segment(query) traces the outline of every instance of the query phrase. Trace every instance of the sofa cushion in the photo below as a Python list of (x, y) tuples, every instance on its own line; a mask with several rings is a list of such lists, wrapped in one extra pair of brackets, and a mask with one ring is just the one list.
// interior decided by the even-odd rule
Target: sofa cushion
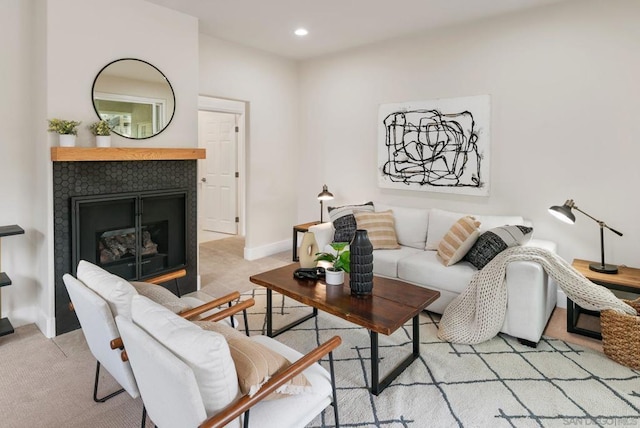
[(466, 216), (461, 218), (454, 224), (440, 242), (437, 251), (437, 253), (445, 266), (450, 266), (456, 263), (462, 259), (477, 240), (479, 235), (478, 228), (480, 224), (474, 217)]
[(142, 296), (134, 296), (132, 300), (132, 315), (133, 321), (182, 360), (193, 370), (203, 401), (207, 414), (215, 414), (235, 400), (239, 392), (236, 370), (225, 338), (219, 333), (204, 330), (193, 323), (184, 319), (178, 315)]
[(435, 208), (430, 210), (429, 215), (426, 243), (424, 249), (429, 250), (437, 250), (439, 243), (455, 222), (459, 219), (470, 214), (443, 210)]
[(525, 226), (516, 225), (514, 226), (501, 226), (484, 232), (478, 239), (466, 255), (465, 259), (475, 266), (477, 269), (481, 269), (501, 252), (510, 247), (525, 244), (531, 239), (533, 228)]
[(479, 229), (481, 233), (493, 228), (505, 225), (523, 224), (523, 217), (519, 216), (493, 215), (477, 215), (473, 214), (448, 211), (435, 208), (430, 210), (426, 243), (425, 250), (437, 250), (439, 243), (452, 225), (460, 218), (467, 215), (472, 215), (480, 224)]
[(374, 260), (373, 265), (373, 270), (374, 274), (392, 278), (398, 278), (398, 261), (410, 255), (425, 251), (410, 247), (402, 246), (397, 250), (393, 251), (377, 250), (373, 251)]
[(455, 293), (461, 293), (468, 285), (472, 277), (478, 270), (468, 262), (462, 261), (452, 266), (444, 266), (439, 260), (436, 251), (420, 251), (417, 253), (406, 257), (398, 261), (398, 278), (410, 282), (432, 288), (449, 291)]
[(77, 278), (97, 294), (107, 301), (113, 316), (121, 315), (131, 320), (131, 301), (132, 297), (138, 294), (135, 288), (126, 280), (108, 272), (100, 267), (84, 260), (80, 260), (77, 269)]
[(328, 207), (328, 211), (330, 219), (332, 222), (335, 230), (333, 240), (333, 242), (351, 242), (355, 233), (357, 227), (355, 218), (353, 212), (360, 211), (374, 212), (374, 207), (373, 202), (369, 202), (359, 205), (349, 205), (337, 207)]
[(400, 247), (398, 243), (396, 235), (394, 217), (391, 210), (379, 212), (354, 212), (357, 228), (367, 230), (369, 239), (374, 249), (397, 249)]
[(392, 210), (394, 218), (396, 234), (399, 245), (415, 248), (422, 250), (425, 246), (427, 235), (427, 229), (429, 218), (429, 209), (411, 208), (394, 206), (375, 202), (376, 211), (383, 211)]
[(474, 215), (475, 218), (481, 223), (479, 228), (481, 234), (486, 231), (497, 227), (508, 225), (527, 225), (524, 220), (522, 216), (502, 215)]

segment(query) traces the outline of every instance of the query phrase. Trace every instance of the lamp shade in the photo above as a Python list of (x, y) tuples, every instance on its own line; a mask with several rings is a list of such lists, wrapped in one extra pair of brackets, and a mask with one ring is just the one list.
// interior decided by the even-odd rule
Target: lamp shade
[(548, 209), (549, 213), (558, 219), (566, 223), (573, 224), (575, 223), (575, 216), (572, 211), (574, 205), (573, 200), (569, 199), (561, 206), (553, 206)]
[(322, 192), (318, 194), (318, 200), (322, 201), (335, 199), (334, 198), (333, 194), (329, 192), (326, 183), (323, 187)]

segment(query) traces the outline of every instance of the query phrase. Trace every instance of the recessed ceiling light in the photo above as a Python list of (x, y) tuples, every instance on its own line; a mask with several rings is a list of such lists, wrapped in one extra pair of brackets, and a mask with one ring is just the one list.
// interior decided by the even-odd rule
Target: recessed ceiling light
[(295, 35), (300, 36), (305, 36), (308, 34), (308, 30), (304, 28), (299, 28), (294, 31), (294, 33)]

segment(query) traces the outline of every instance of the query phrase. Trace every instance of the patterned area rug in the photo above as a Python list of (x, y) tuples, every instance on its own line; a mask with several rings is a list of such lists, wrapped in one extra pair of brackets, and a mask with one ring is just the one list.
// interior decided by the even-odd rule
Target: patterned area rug
[[(457, 345), (440, 341), (436, 335), (439, 315), (424, 312), (420, 317), (421, 357), (415, 361), (389, 386), (377, 397), (369, 393), (370, 381), (370, 340), (367, 330), (320, 311), (318, 316), (278, 336), (278, 340), (303, 353), (308, 352), (334, 335), (340, 335), (344, 343), (333, 352), (337, 379), (340, 425), (347, 427), (508, 427), (613, 426), (640, 426), (640, 372), (615, 363), (600, 353), (555, 339), (544, 338), (535, 349), (521, 345), (510, 336), (502, 335), (478, 345)], [(379, 335), (381, 377), (392, 370), (396, 364), (411, 352), (411, 322), (390, 336)], [(274, 295), (274, 329), (311, 312), (310, 308), (280, 295)], [(261, 288), (244, 295), (255, 297), (256, 303), (249, 313), (250, 334), (262, 334), (265, 329), (266, 291)], [(333, 413), (330, 408), (312, 422), (311, 427), (334, 427)], [(328, 368), (328, 360), (321, 363)]]

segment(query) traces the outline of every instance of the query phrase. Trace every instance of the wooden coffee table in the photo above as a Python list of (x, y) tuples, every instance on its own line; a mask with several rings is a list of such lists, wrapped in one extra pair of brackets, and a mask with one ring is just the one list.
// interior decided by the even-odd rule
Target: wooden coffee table
[[(374, 285), (372, 295), (364, 297), (351, 296), (348, 275), (345, 275), (345, 283), (341, 286), (326, 285), (323, 280), (298, 280), (293, 277), (293, 273), (300, 265), (295, 263), (276, 269), (251, 276), (251, 282), (267, 288), (267, 336), (274, 337), (317, 315), (317, 311), (321, 310), (368, 329), (370, 333), (371, 347), (371, 392), (376, 395), (380, 393), (420, 355), (419, 342), (419, 313), (440, 296), (439, 292), (410, 284), (397, 280), (374, 276)], [(413, 353), (406, 358), (383, 379), (379, 381), (378, 334), (390, 335), (411, 319), (413, 319)], [(273, 332), (272, 315), (272, 294), (273, 290), (313, 308), (312, 313)]]

